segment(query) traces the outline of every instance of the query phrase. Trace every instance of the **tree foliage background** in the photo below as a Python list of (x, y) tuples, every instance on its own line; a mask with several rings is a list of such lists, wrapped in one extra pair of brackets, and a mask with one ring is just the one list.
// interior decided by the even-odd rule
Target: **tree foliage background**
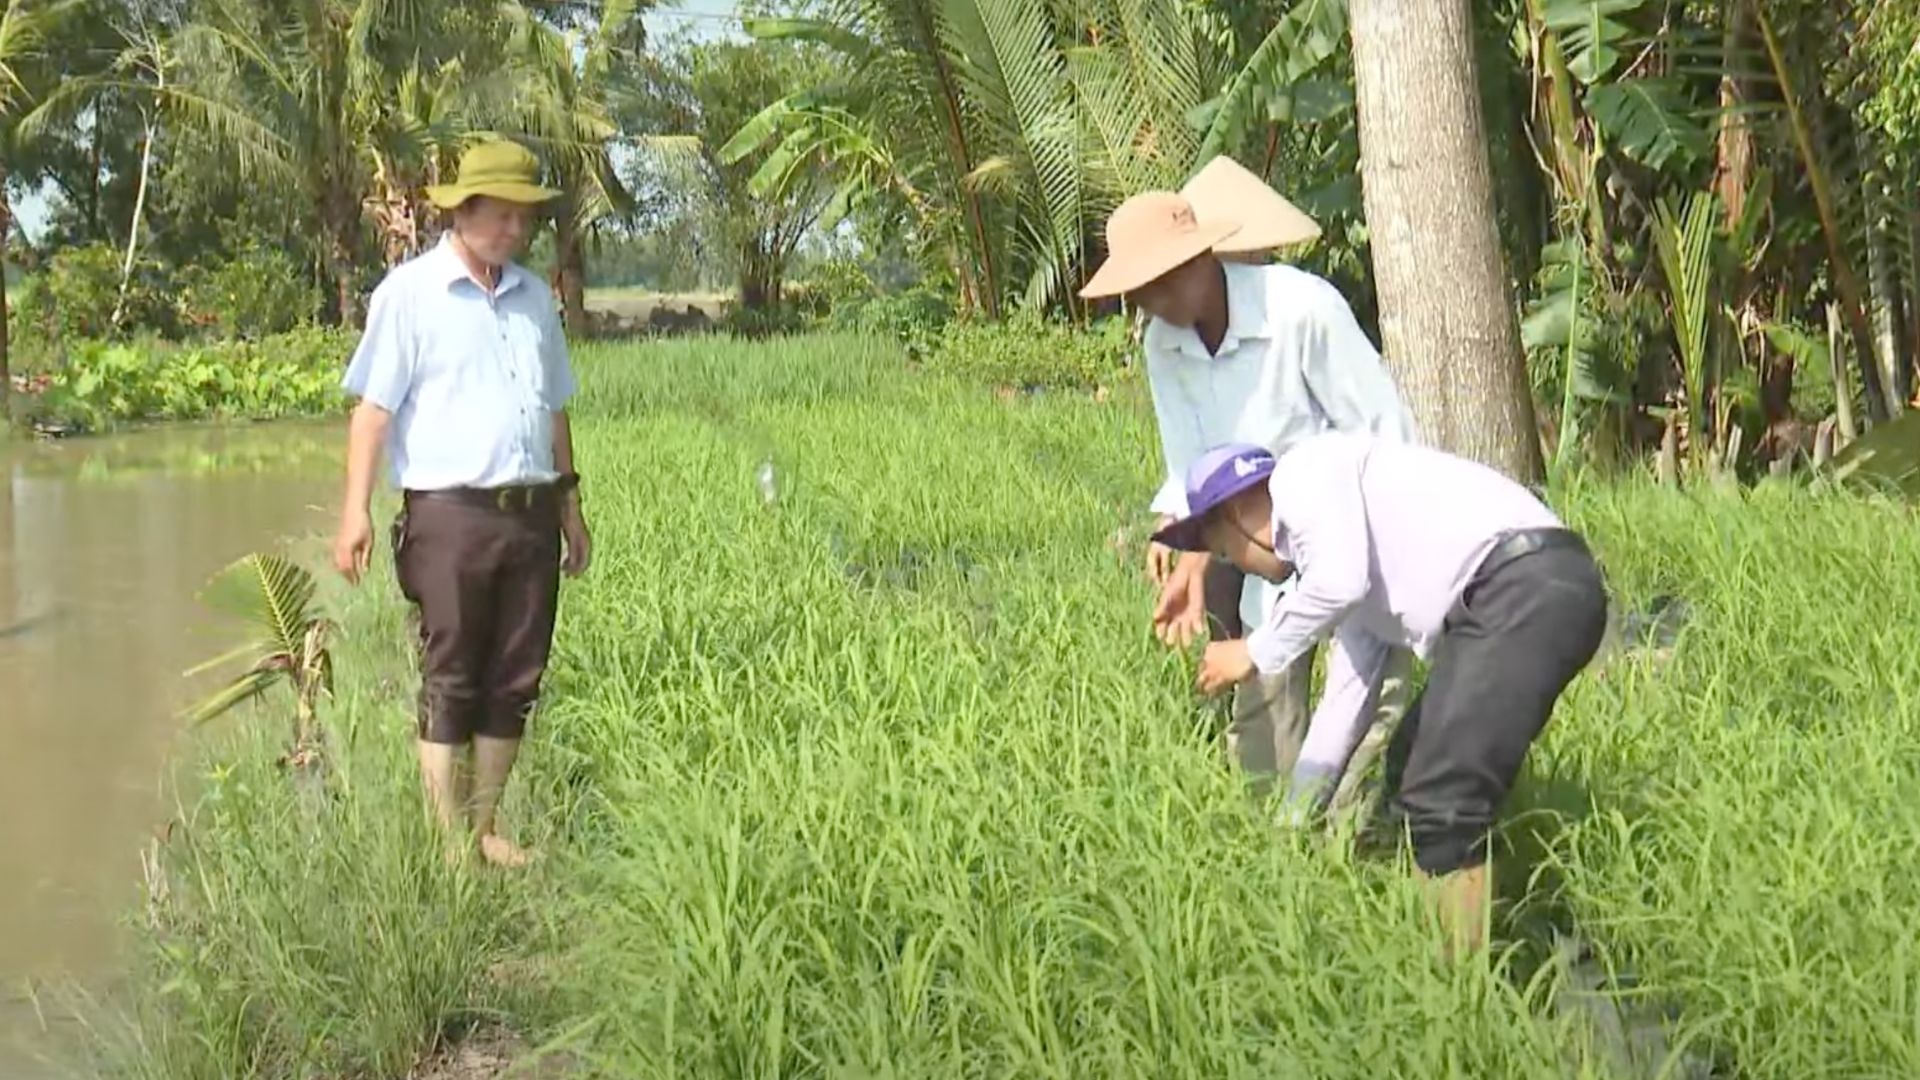
[[(1108, 313), (1081, 305), (1074, 289), (1101, 256), (1103, 216), (1127, 193), (1178, 185), (1215, 154), (1231, 154), (1317, 218), (1326, 232), (1312, 248), (1280, 254), (1334, 280), (1369, 327), (1374, 317), (1345, 0), (829, 0), (745, 6), (731, 31), (649, 40), (639, 0), (8, 0), (0, 50), (0, 125), (7, 197), (46, 192), (52, 222), (31, 244), (6, 221), (15, 287), (89, 251), (117, 252), (111, 333), (193, 331), (234, 322), (205, 310), (143, 316), (137, 290), (189, 298), (169, 277), (280, 252), (298, 280), (301, 315), (351, 325), (378, 274), (430, 242), (437, 227), (418, 190), (448, 172), (467, 141), (490, 132), (527, 141), (566, 193), (536, 251), (582, 333), (588, 285), (717, 286), (746, 310), (778, 312), (830, 254), (901, 268), (973, 319), (1025, 313), (1080, 324)], [(1903, 413), (1911, 396), (1920, 322), (1920, 14), (1904, 0), (1474, 0), (1481, 87), (1504, 241), (1546, 437), (1564, 456), (1655, 448), (1677, 469), (1768, 464)]]

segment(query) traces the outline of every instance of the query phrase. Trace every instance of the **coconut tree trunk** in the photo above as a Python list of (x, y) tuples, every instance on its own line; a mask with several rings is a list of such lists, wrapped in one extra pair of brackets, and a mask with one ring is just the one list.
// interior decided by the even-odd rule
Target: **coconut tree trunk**
[(1388, 364), (1427, 441), (1499, 469), (1525, 483), (1538, 482), (1545, 471), (1518, 331), (1517, 316), (1494, 214), (1494, 190), (1486, 148), (1468, 0), (1354, 0), (1351, 11), (1365, 208), (1379, 299), (1382, 345)]
[(1749, 97), (1745, 81), (1740, 77), (1735, 66), (1741, 43), (1752, 33), (1752, 19), (1747, 0), (1726, 0), (1723, 16), (1725, 28), (1723, 38), (1724, 69), (1720, 85), (1721, 118), (1717, 138), (1717, 156), (1714, 185), (1725, 214), (1724, 220), (1728, 229), (1734, 228), (1744, 214), (1746, 197), (1752, 181), (1754, 153), (1752, 129), (1743, 108)]
[(1906, 242), (1909, 248), (1906, 264), (1912, 277), (1906, 284), (1904, 303), (1907, 329), (1906, 342), (1908, 350), (1906, 368), (1909, 379), (1908, 392), (1911, 400), (1913, 370), (1915, 365), (1920, 363), (1920, 203), (1916, 203), (1907, 213)]
[(742, 310), (771, 312), (777, 309), (779, 299), (774, 282), (773, 262), (757, 240), (743, 245), (740, 252), (739, 305)]
[(12, 383), (10, 367), (9, 311), (6, 286), (7, 249), (12, 227), (12, 210), (6, 193), (7, 173), (4, 161), (0, 161), (0, 434), (4, 434), (11, 421), (10, 398)]
[(361, 328), (363, 316), (356, 285), (356, 254), (359, 225), (359, 202), (352, 192), (345, 190), (337, 181), (329, 184), (321, 206), (322, 226), (324, 231), (327, 269), (335, 288), (336, 310), (339, 326), (354, 329)]
[(1858, 430), (1853, 410), (1853, 391), (1848, 377), (1842, 331), (1842, 318), (1838, 304), (1829, 303), (1826, 309), (1827, 315), (1830, 364), (1836, 400), (1836, 418), (1839, 434), (1846, 444), (1858, 438)]
[(583, 236), (571, 213), (564, 208), (555, 221), (555, 250), (556, 284), (562, 307), (563, 322), (568, 335), (582, 339), (589, 330), (588, 317), (584, 299), (585, 261)]
[(1870, 136), (1862, 129), (1856, 129), (1855, 138), (1862, 162), (1867, 164), (1861, 183), (1862, 206), (1866, 219), (1868, 302), (1882, 395), (1889, 416), (1897, 416), (1903, 411), (1907, 394), (1903, 393), (1901, 331), (1898, 313), (1899, 302), (1892, 261), (1892, 224), (1884, 210), (1888, 198), (1881, 169), (1875, 164)]

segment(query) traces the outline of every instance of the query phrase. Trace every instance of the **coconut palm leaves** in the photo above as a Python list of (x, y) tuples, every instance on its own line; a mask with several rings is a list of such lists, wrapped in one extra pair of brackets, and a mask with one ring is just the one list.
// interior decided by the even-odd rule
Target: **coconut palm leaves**
[(30, 64), (41, 58), (46, 37), (58, 20), (74, 9), (73, 0), (0, 0), (0, 124), (16, 118), (24, 114), (36, 95), (30, 84)]
[(1002, 264), (1007, 237), (993, 217), (978, 171), (996, 156), (984, 143), (979, 105), (972, 92), (982, 80), (966, 72), (971, 62), (956, 39), (955, 10), (976, 29), (975, 44), (985, 35), (977, 7), (966, 19), (971, 0), (848, 0), (831, 8), (827, 18), (750, 20), (746, 28), (761, 40), (808, 40), (835, 50), (847, 59), (849, 71), (829, 84), (803, 88), (763, 109), (722, 149), (723, 161), (738, 162), (748, 154), (767, 151), (772, 155), (755, 180), (763, 187), (791, 180), (793, 164), (818, 155), (842, 173), (849, 202), (866, 190), (886, 188), (915, 194), (909, 200), (922, 241), (947, 250), (946, 261), (960, 283), (963, 305), (995, 315), (1003, 299)]
[(194, 724), (207, 722), (284, 684), (294, 697), (293, 756), (296, 761), (309, 762), (318, 745), (317, 702), (332, 690), (332, 659), (327, 645), (334, 626), (314, 606), (315, 582), (311, 574), (281, 555), (249, 554), (215, 575), (202, 599), (212, 608), (245, 621), (258, 637), (187, 672), (188, 678), (245, 660), (248, 666), (225, 686), (192, 708), (187, 715)]
[(1677, 213), (1664, 198), (1655, 209), (1654, 241), (1668, 289), (1672, 324), (1680, 359), (1691, 448), (1696, 458), (1708, 446), (1713, 446), (1710, 392), (1713, 376), (1709, 347), (1711, 326), (1715, 310), (1713, 292), (1716, 275), (1715, 247), (1718, 216), (1716, 201), (1712, 193), (1695, 193), (1687, 199), (1684, 209)]
[(603, 218), (631, 213), (635, 201), (619, 179), (609, 149), (620, 134), (608, 99), (615, 74), (633, 61), (641, 8), (635, 0), (603, 0), (594, 6), (583, 33), (562, 31), (514, 3), (499, 9), (509, 32), (508, 49), (513, 91), (507, 124), (545, 154), (559, 195), (555, 211), (557, 277), (564, 316), (571, 333), (586, 331), (584, 243), (587, 235)]
[[(1070, 286), (1083, 274), (1089, 239), (1108, 210), (1125, 195), (1146, 188), (1177, 188), (1202, 162), (1203, 146), (1224, 145), (1239, 133), (1269, 89), (1258, 75), (1234, 81), (1228, 53), (1177, 0), (911, 0), (851, 0), (827, 18), (750, 21), (749, 29), (762, 39), (804, 37), (845, 54), (852, 73), (830, 85), (805, 88), (760, 112), (724, 148), (729, 161), (766, 153), (757, 182), (769, 192), (810, 161), (827, 162), (850, 199), (885, 188), (906, 196), (923, 234), (940, 236), (952, 247), (950, 259), (979, 308), (993, 314), (1004, 298), (1032, 307), (1072, 302)], [(1342, 0), (1307, 0), (1276, 34), (1260, 63), (1295, 74), (1324, 59), (1342, 40)]]
[(978, 0), (950, 6), (954, 38), (970, 61), (957, 67), (967, 86), (985, 142), (995, 154), (975, 167), (963, 182), (1008, 196), (1016, 208), (1015, 261), (1029, 276), (1022, 298), (1027, 307), (1044, 306), (1080, 277), (1084, 212), (1083, 182), (1087, 174), (1082, 158), (1075, 94), (1044, 6), (1021, 0)]
[[(798, 37), (841, 51), (852, 66), (846, 75), (823, 85), (806, 88), (769, 110), (786, 118), (776, 130), (783, 135), (820, 118), (818, 146), (839, 171), (844, 164), (904, 196), (914, 215), (912, 226), (923, 245), (946, 252), (944, 260), (960, 285), (962, 307), (997, 316), (1006, 293), (1007, 224), (973, 174), (996, 155), (981, 129), (979, 104), (971, 97), (965, 48), (956, 41), (956, 8), (963, 10), (970, 0), (848, 0), (830, 7), (828, 18), (749, 22), (748, 30), (763, 38)], [(882, 162), (892, 173), (878, 175)]]
[(1086, 85), (1086, 120), (1094, 135), (1107, 176), (1107, 200), (1145, 188), (1176, 188), (1196, 170), (1204, 132), (1193, 123), (1196, 112), (1219, 92), (1232, 73), (1225, 70), (1226, 56), (1174, 0), (1090, 0), (1079, 14), (1092, 29), (1092, 41), (1073, 50), (1076, 77)]

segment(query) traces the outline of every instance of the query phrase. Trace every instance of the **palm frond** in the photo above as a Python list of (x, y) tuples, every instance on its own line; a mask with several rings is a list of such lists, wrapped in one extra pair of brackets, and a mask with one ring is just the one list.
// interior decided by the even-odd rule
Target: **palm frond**
[(38, 3), (34, 0), (6, 0), (0, 9), (0, 117), (17, 113), (22, 105), (34, 97), (20, 71), (27, 62), (38, 57), (50, 31), (77, 8), (76, 0), (50, 0)]
[(204, 601), (212, 608), (249, 621), (266, 636), (274, 649), (288, 656), (297, 655), (315, 614), (310, 607), (317, 586), (311, 574), (282, 555), (254, 553), (237, 560), (214, 577), (204, 593)]
[(1076, 276), (1083, 209), (1078, 119), (1064, 61), (1043, 8), (1025, 0), (978, 0), (970, 6), (977, 14), (986, 50), (980, 58), (982, 68), (995, 82), (981, 96), (1005, 110), (989, 120), (1001, 128), (999, 139), (1011, 148), (1021, 182), (1020, 200), (1028, 207), (1024, 219), (1035, 224), (1045, 222), (1044, 232), (1036, 228), (1028, 251), (1032, 264), (1067, 261), (1044, 279), (1055, 284)]
[(1661, 199), (1655, 206), (1655, 242), (1660, 263), (1668, 288), (1674, 332), (1678, 343), (1691, 406), (1698, 417), (1707, 399), (1708, 371), (1708, 338), (1713, 310), (1711, 292), (1714, 277), (1718, 200), (1711, 192), (1693, 193), (1677, 216), (1669, 200)]
[(284, 677), (280, 672), (269, 668), (261, 667), (245, 673), (187, 710), (185, 714), (188, 723), (195, 726), (203, 725), (227, 713), (236, 707), (265, 693)]

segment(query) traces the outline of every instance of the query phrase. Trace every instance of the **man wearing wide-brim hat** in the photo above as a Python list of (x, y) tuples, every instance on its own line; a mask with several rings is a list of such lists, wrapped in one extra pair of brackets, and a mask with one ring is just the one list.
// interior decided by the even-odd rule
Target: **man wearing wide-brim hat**
[(452, 218), (436, 247), (391, 270), (372, 295), (367, 324), (343, 383), (360, 400), (351, 420), (345, 501), (334, 553), (337, 570), (356, 583), (368, 567), (374, 542), (370, 506), (374, 474), (384, 448), (404, 504), (391, 530), (396, 576), (417, 617), (422, 680), (418, 704), (418, 753), (430, 804), (450, 831), (465, 817), (480, 854), (492, 864), (520, 865), (527, 855), (496, 830), (496, 811), (548, 664), (562, 570), (575, 577), (589, 565), (590, 539), (581, 510), (567, 407), (576, 386), (553, 296), (544, 282), (512, 261), (533, 231), (537, 209), (558, 193), (537, 183), (538, 164), (532, 152), (511, 141), (490, 140), (471, 147), (460, 159), (457, 182), (427, 188), (428, 199)]
[[(1087, 298), (1123, 296), (1150, 317), (1144, 335), (1145, 365), (1158, 422), (1166, 479), (1151, 504), (1163, 525), (1187, 512), (1183, 479), (1192, 463), (1209, 447), (1228, 443), (1255, 444), (1279, 454), (1304, 437), (1328, 430), (1355, 431), (1412, 442), (1415, 428), (1383, 364), (1344, 299), (1329, 282), (1295, 267), (1263, 262), (1268, 251), (1317, 238), (1318, 227), (1259, 178), (1226, 156), (1209, 161), (1182, 192), (1156, 191), (1133, 196), (1116, 209), (1107, 222), (1107, 258), (1080, 293)], [(1159, 638), (1183, 648), (1206, 630), (1216, 639), (1236, 639), (1262, 622), (1283, 588), (1198, 554), (1177, 554), (1157, 542), (1149, 547), (1149, 570), (1162, 592), (1153, 621)], [(1237, 686), (1227, 736), (1231, 753), (1260, 790), (1289, 773), (1309, 725), (1307, 698), (1314, 654), (1308, 650), (1286, 671)]]

